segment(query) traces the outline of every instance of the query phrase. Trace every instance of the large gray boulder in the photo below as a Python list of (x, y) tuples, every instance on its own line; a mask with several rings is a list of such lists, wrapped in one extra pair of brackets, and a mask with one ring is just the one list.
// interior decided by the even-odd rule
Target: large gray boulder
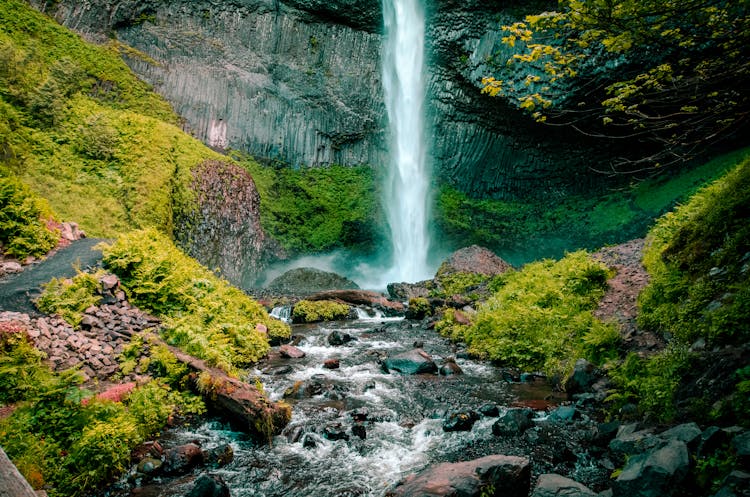
[(276, 292), (298, 295), (308, 295), (331, 290), (354, 289), (359, 289), (358, 285), (354, 282), (344, 277), (337, 274), (310, 267), (302, 267), (289, 270), (273, 280), (266, 287), (267, 289)]
[(499, 455), (491, 455), (476, 460), (454, 463), (443, 463), (430, 467), (418, 474), (409, 477), (391, 492), (385, 495), (391, 497), (497, 497), (526, 497), (529, 491), (531, 466), (528, 459), (522, 457)]
[(531, 497), (595, 497), (597, 494), (582, 484), (570, 479), (557, 474), (543, 474), (540, 475)]
[(680, 495), (680, 486), (688, 473), (690, 463), (687, 445), (683, 442), (678, 440), (672, 440), (662, 447), (630, 457), (622, 471), (612, 484), (613, 497), (669, 497), (675, 495)]

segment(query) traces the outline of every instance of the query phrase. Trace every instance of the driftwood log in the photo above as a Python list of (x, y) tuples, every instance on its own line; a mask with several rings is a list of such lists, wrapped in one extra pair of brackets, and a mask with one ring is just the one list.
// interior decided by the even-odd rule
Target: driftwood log
[(192, 369), (191, 380), (195, 389), (202, 394), (208, 405), (212, 407), (243, 428), (253, 437), (259, 440), (269, 442), (274, 435), (279, 434), (288, 423), (291, 417), (291, 408), (284, 403), (271, 401), (253, 385), (228, 376), (225, 372), (217, 368), (209, 366), (202, 360), (187, 354), (174, 347), (167, 346), (178, 360)]
[(10, 460), (2, 448), (0, 446), (0, 497), (38, 497), (33, 489)]
[(382, 310), (388, 315), (393, 315), (402, 314), (405, 310), (404, 305), (399, 302), (391, 301), (381, 294), (373, 291), (363, 290), (332, 290), (318, 293), (306, 298), (308, 300), (314, 301), (321, 300), (333, 300), (355, 305), (365, 305)]

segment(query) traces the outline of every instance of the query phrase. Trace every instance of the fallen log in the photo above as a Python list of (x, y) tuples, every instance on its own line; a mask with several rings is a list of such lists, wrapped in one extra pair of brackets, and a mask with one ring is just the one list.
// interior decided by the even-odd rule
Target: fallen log
[(331, 290), (317, 293), (305, 299), (313, 301), (324, 300), (336, 300), (355, 305), (366, 305), (380, 309), (388, 315), (396, 315), (403, 314), (405, 310), (404, 306), (399, 302), (391, 301), (381, 294), (373, 291), (363, 290)]
[(174, 347), (167, 346), (177, 360), (183, 363), (193, 370), (190, 376), (193, 388), (203, 396), (207, 404), (237, 423), (249, 433), (255, 439), (270, 442), (273, 436), (279, 434), (291, 419), (291, 407), (283, 402), (272, 402), (253, 385), (228, 376), (225, 372), (217, 368), (209, 366), (202, 360), (185, 353)]
[(2, 448), (0, 446), (0, 497), (38, 497), (34, 490), (21, 474), (16, 467), (10, 460)]

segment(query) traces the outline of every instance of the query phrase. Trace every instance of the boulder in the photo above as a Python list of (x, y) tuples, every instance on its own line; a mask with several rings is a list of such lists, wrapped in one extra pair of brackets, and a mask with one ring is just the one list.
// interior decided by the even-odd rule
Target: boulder
[(359, 286), (354, 282), (344, 277), (337, 274), (310, 267), (303, 267), (290, 270), (271, 281), (266, 287), (269, 290), (286, 294), (303, 295), (308, 295), (331, 290), (336, 290), (359, 289)]
[(365, 440), (367, 436), (366, 433), (366, 427), (364, 423), (362, 422), (357, 422), (352, 426), (351, 430), (353, 435), (363, 440)]
[(480, 414), (486, 417), (495, 417), (499, 416), (499, 409), (497, 405), (493, 403), (489, 403), (481, 406), (479, 409)]
[(335, 346), (340, 346), (345, 344), (356, 339), (356, 338), (347, 333), (342, 333), (336, 330), (332, 331), (327, 337), (327, 341), (330, 345)]
[(692, 422), (678, 425), (659, 434), (659, 437), (666, 440), (678, 440), (686, 443), (691, 451), (696, 451), (701, 440), (702, 431), (696, 423)]
[(690, 461), (687, 445), (683, 442), (678, 440), (671, 440), (664, 446), (630, 457), (622, 471), (612, 484), (613, 497), (668, 497), (681, 494), (679, 488), (688, 473)]
[(621, 456), (625, 456), (642, 453), (664, 443), (663, 440), (655, 436), (649, 428), (631, 433), (620, 434), (609, 443), (609, 449), (615, 454)]
[(289, 344), (285, 344), (281, 346), (278, 349), (281, 356), (284, 357), (294, 359), (304, 358), (306, 354), (299, 348)]
[(439, 370), (439, 374), (443, 376), (449, 376), (463, 374), (463, 371), (453, 358), (447, 358), (441, 366)]
[[(409, 476), (398, 486), (386, 495), (392, 497), (437, 497), (446, 496), (477, 497), (489, 495), (500, 497), (525, 497), (529, 494), (531, 467), (528, 459), (522, 457), (499, 455), (491, 455), (479, 459), (463, 462), (439, 464), (428, 468), (418, 474)], [(488, 489), (494, 489), (493, 493), (487, 494)]]
[(445, 276), (457, 273), (476, 273), (489, 276), (500, 275), (513, 267), (488, 249), (476, 245), (472, 245), (458, 250), (442, 263), (437, 272), (437, 276)]
[(475, 423), (480, 417), (478, 413), (472, 410), (464, 411), (450, 413), (443, 422), (442, 428), (444, 432), (463, 431), (470, 431)]
[(597, 381), (598, 377), (595, 365), (584, 359), (578, 359), (575, 364), (573, 373), (567, 380), (565, 383), (565, 389), (569, 396), (580, 393), (590, 392), (592, 385)]
[(341, 423), (333, 423), (328, 425), (324, 429), (323, 434), (325, 438), (332, 441), (339, 440), (349, 440), (349, 436), (346, 432), (346, 430)]
[(492, 429), (493, 434), (497, 436), (510, 436), (519, 435), (534, 425), (532, 420), (534, 413), (532, 409), (526, 408), (510, 408), (493, 424)]
[(413, 298), (425, 298), (429, 296), (429, 290), (428, 286), (431, 282), (429, 280), (421, 282), (411, 283), (404, 282), (398, 283), (389, 283), (387, 286), (387, 291), (390, 298), (401, 301), (407, 301)]
[(750, 497), (750, 473), (745, 472), (743, 471), (735, 470), (728, 475), (722, 483), (722, 487), (720, 489), (713, 497)]
[(233, 461), (234, 453), (232, 446), (225, 443), (215, 447), (204, 451), (204, 459), (206, 463), (218, 467), (222, 467)]
[(582, 484), (570, 479), (557, 474), (541, 474), (530, 497), (595, 497), (597, 494)]
[(164, 459), (161, 469), (163, 473), (169, 475), (178, 475), (185, 474), (195, 467), (204, 463), (204, 454), (200, 447), (193, 443), (189, 443), (165, 450)]
[(732, 442), (732, 446), (734, 449), (739, 462), (746, 468), (750, 468), (750, 430), (733, 437)]
[(328, 369), (339, 369), (340, 365), (340, 361), (339, 359), (331, 358), (333, 359), (328, 359), (324, 361), (323, 366), (323, 368)]
[(439, 371), (431, 356), (421, 349), (413, 349), (408, 351), (395, 355), (386, 359), (383, 363), (383, 369), (389, 372), (396, 371), (405, 374), (434, 374)]
[(550, 421), (559, 422), (567, 422), (572, 421), (580, 417), (580, 413), (574, 406), (560, 406), (550, 413), (549, 418)]
[(203, 474), (195, 480), (194, 486), (184, 497), (230, 497), (230, 491), (227, 485), (221, 477), (217, 475)]

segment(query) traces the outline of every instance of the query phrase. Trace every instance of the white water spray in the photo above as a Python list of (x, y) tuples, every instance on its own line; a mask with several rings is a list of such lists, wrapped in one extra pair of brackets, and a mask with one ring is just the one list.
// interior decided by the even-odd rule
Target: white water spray
[(429, 242), (427, 226), (428, 208), (429, 179), (424, 121), (425, 82), (424, 75), (424, 36), (425, 26), (424, 13), (419, 0), (383, 0), (383, 14), (385, 30), (385, 39), (383, 49), (382, 78), (390, 130), (390, 163), (385, 202), (391, 232), (393, 249), (393, 268), (389, 275), (392, 281), (405, 281), (414, 282), (432, 277), (427, 261)]

